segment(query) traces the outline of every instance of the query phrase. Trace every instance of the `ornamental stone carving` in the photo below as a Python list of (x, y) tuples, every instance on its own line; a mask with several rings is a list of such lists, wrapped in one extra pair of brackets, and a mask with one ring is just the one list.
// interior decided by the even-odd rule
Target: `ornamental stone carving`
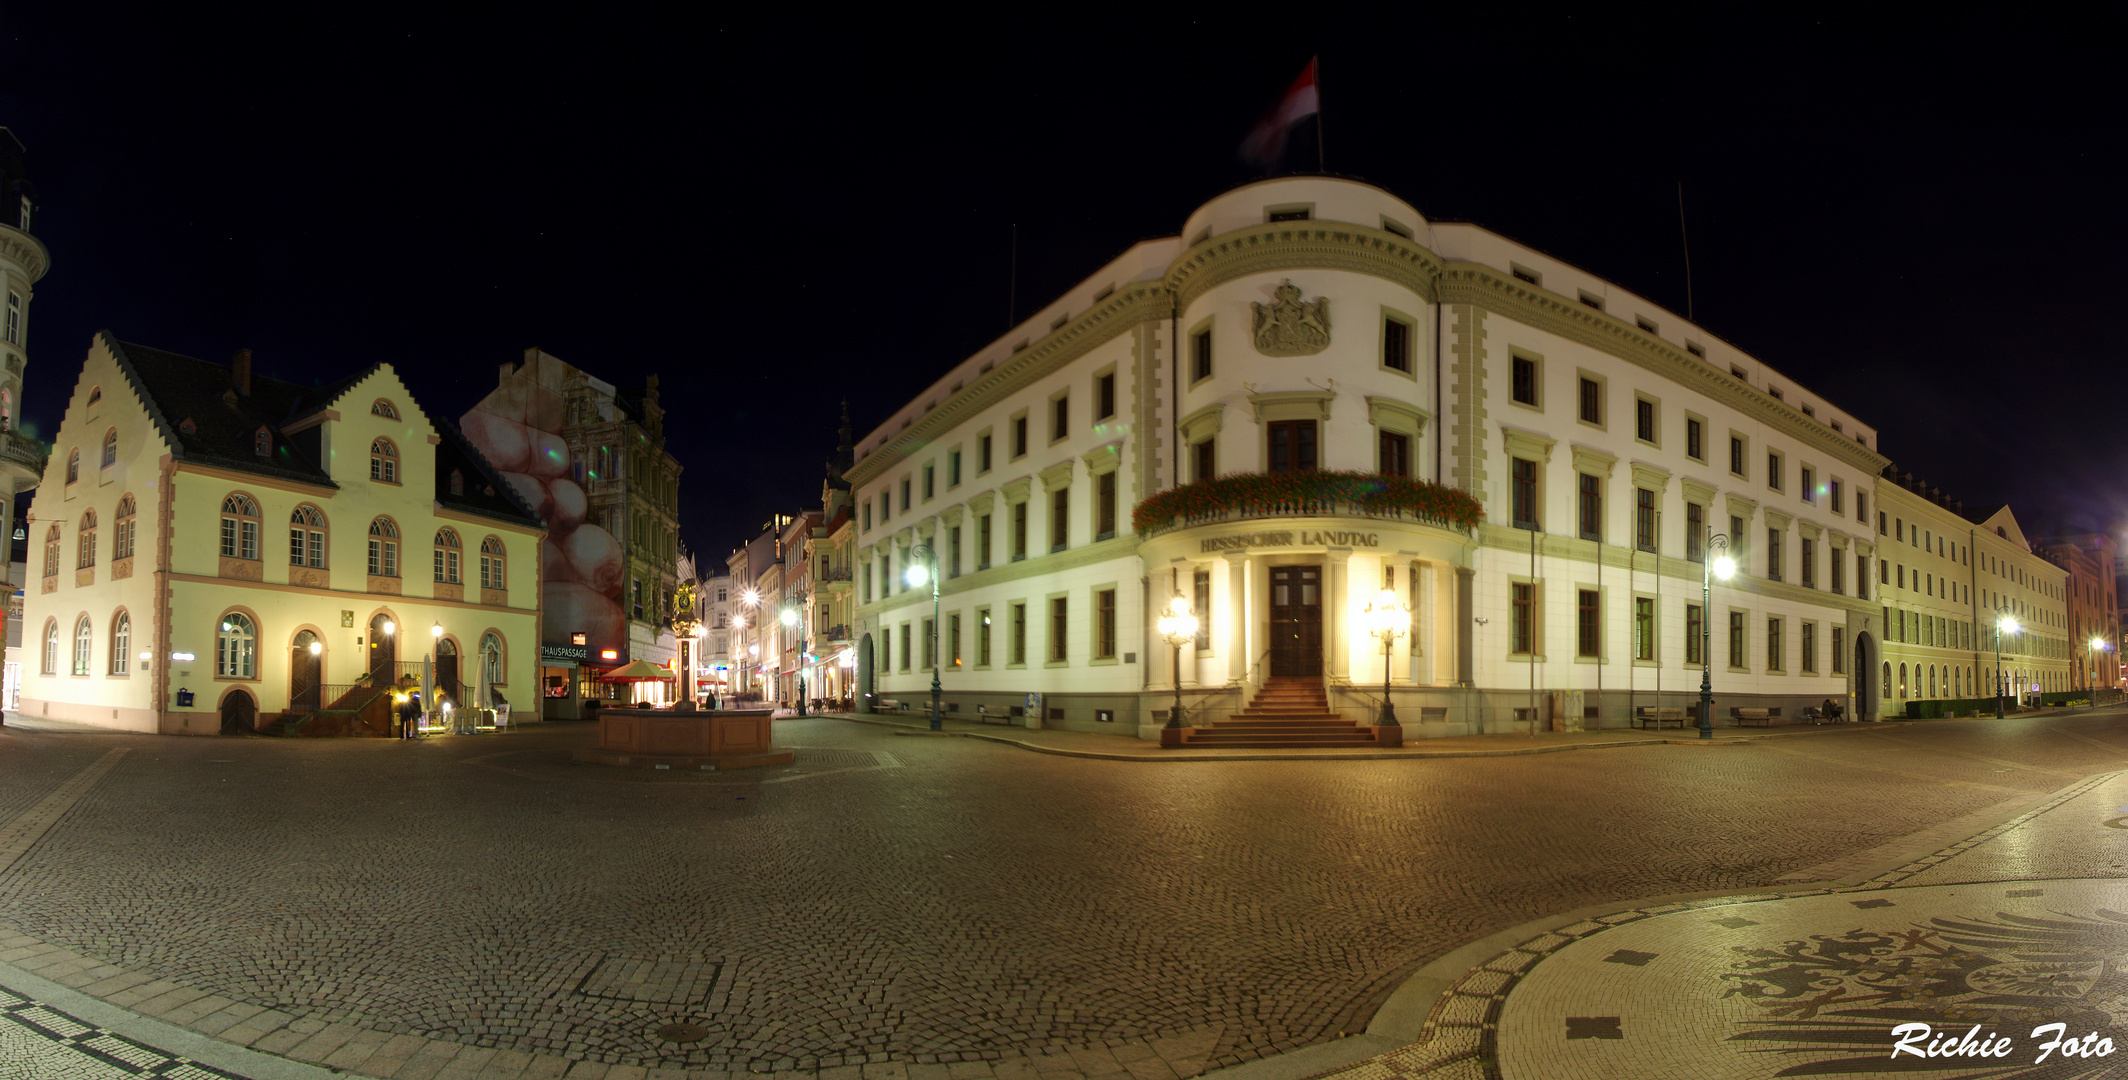
[(1302, 291), (1287, 279), (1274, 291), (1275, 301), (1269, 305), (1252, 302), (1254, 345), (1261, 354), (1276, 357), (1305, 356), (1322, 352), (1330, 342), (1330, 325), (1326, 298), (1319, 297), (1312, 301), (1302, 301)]

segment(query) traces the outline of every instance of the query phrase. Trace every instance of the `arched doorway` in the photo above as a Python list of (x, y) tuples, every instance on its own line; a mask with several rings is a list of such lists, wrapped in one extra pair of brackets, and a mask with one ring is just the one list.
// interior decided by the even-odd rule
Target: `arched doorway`
[(220, 711), (222, 735), (243, 734), (254, 731), (257, 711), (255, 702), (247, 691), (240, 688), (231, 691), (223, 698)]
[(1855, 673), (1854, 708), (1856, 720), (1876, 720), (1880, 714), (1877, 689), (1873, 676), (1877, 671), (1873, 638), (1867, 632), (1856, 634), (1852, 669)]
[(322, 645), (313, 631), (303, 629), (291, 644), (290, 711), (315, 711), (325, 704), (320, 699), (321, 689)]
[(871, 634), (867, 633), (861, 636), (857, 646), (857, 710), (863, 713), (874, 713), (874, 647)]
[(368, 669), (375, 685), (384, 685), (391, 683), (396, 677), (396, 626), (389, 614), (379, 613), (369, 623), (369, 660)]
[(435, 679), (439, 694), (443, 699), (451, 702), (453, 708), (463, 708), (464, 704), (459, 677), (460, 670), (459, 657), (454, 642), (448, 638), (438, 638), (437, 643)]

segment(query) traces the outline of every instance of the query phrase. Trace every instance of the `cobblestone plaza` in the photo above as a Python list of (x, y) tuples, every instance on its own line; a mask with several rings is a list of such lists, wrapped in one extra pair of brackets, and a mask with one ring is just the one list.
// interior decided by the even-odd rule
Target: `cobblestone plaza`
[[(568, 761), (590, 732), (572, 727), (426, 742), (180, 739), (0, 729), (0, 959), (108, 1003), (259, 1050), (369, 1076), (641, 1076), (773, 1072), (941, 1080), (1185, 1076), (1357, 1036), (1413, 974), (1470, 942), (1566, 910), (1688, 893), (1737, 893), (1843, 877), (1881, 850), (2002, 813), (2128, 764), (2128, 714), (2105, 712), (1840, 730), (1807, 737), (1458, 759), (1105, 761), (1034, 753), (973, 739), (902, 737), (893, 729), (829, 719), (777, 721), (777, 743), (800, 748), (796, 764), (778, 769), (699, 775), (613, 771)], [(2125, 857), (2075, 842), (1975, 847), (1985, 876), (2120, 877)], [(1624, 952), (1654, 956), (1661, 936), (1642, 932)]]

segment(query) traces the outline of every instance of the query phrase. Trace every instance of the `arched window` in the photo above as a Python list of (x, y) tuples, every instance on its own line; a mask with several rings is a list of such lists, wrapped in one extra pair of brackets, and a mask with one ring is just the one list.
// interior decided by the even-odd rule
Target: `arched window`
[(77, 542), (77, 570), (95, 566), (95, 549), (97, 525), (97, 518), (93, 508), (85, 511), (80, 521)]
[(101, 399), (101, 391), (100, 387), (93, 387), (86, 403), (91, 406), (98, 404)]
[(378, 399), (373, 403), (371, 411), (373, 415), (395, 420), (399, 419), (399, 415), (393, 403), (385, 399)]
[[(489, 633), (483, 636), (480, 646), (481, 677), (483, 686), (489, 688), (504, 684), (503, 667), (503, 649), (501, 640), (497, 634)], [(488, 704), (493, 705), (492, 693)]]
[(52, 675), (56, 674), (56, 662), (58, 651), (59, 629), (56, 620), (48, 620), (45, 626), (42, 655), (41, 674)]
[(395, 447), (389, 439), (379, 438), (373, 441), (370, 451), (370, 478), (374, 481), (398, 483), (398, 458)]
[(480, 580), (482, 588), (499, 590), (506, 589), (505, 546), (496, 536), (489, 536), (483, 540), (480, 551)]
[(80, 452), (78, 448), (70, 450), (67, 462), (65, 483), (72, 484), (78, 482), (80, 466)]
[(118, 433), (114, 427), (105, 436), (102, 448), (101, 467), (110, 467), (116, 463), (118, 452)]
[(1892, 679), (1892, 670), (1888, 661), (1883, 663), (1881, 686), (1881, 696), (1886, 699), (1890, 699), (1893, 695)]
[(55, 522), (49, 527), (46, 538), (43, 577), (56, 578), (60, 569), (60, 556), (61, 526)]
[(272, 451), (272, 439), (270, 430), (263, 425), (254, 432), (254, 452), (256, 456), (269, 457)]
[(89, 616), (83, 614), (77, 622), (75, 629), (71, 674), (85, 676), (90, 673), (90, 660), (93, 642), (93, 626)]
[(434, 536), (434, 580), (439, 583), (462, 584), (461, 561), (461, 545), (457, 534), (449, 528), (441, 528)]
[(1933, 698), (1937, 697), (1937, 667), (1934, 665), (1929, 665), (1928, 670), (1928, 697)]
[(111, 638), (111, 649), (109, 665), (109, 674), (116, 676), (127, 675), (129, 671), (130, 637), (130, 618), (128, 613), (120, 611), (114, 620)]
[(114, 540), (113, 561), (132, 558), (134, 552), (134, 541), (136, 522), (136, 506), (134, 498), (128, 493), (121, 498), (114, 516)]
[(260, 558), (259, 545), (260, 513), (258, 505), (248, 496), (241, 493), (232, 493), (225, 497), (221, 510), (220, 554), (224, 557), (256, 560)]
[(399, 554), (398, 531), (395, 524), (390, 519), (381, 517), (374, 520), (369, 528), (368, 553), (368, 574), (375, 576), (398, 577)]
[(216, 671), (217, 677), (252, 678), (256, 674), (256, 627), (247, 615), (232, 611), (220, 620), (217, 637)]
[(1902, 662), (1898, 668), (1898, 697), (1904, 699), (1909, 696), (1908, 677), (1908, 665)]
[(297, 506), (291, 515), (290, 532), (290, 565), (323, 568), (325, 564), (326, 524), (323, 514), (315, 507), (306, 504)]

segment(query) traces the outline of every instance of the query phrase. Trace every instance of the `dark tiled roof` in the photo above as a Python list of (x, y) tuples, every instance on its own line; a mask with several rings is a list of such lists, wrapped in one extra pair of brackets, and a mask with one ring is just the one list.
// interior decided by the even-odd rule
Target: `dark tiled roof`
[[(230, 367), (119, 340), (106, 333), (104, 338), (121, 367), (183, 460), (328, 487), (337, 487), (323, 467), (278, 434), (282, 426), (318, 411), (312, 403), (324, 388), (309, 388), (253, 373), (250, 395), (233, 394)], [(254, 452), (254, 435), (261, 425), (274, 431), (272, 454), (263, 458)], [(187, 419), (192, 422), (190, 432), (183, 430)]]
[[(514, 488), (503, 480), (498, 473), (451, 422), (434, 416), (432, 420), (442, 441), (437, 445), (435, 486), (437, 502), (444, 507), (514, 524), (544, 527), (535, 510), (525, 505)], [(452, 495), (450, 481), (453, 470), (462, 475), (462, 494)]]
[(1997, 503), (1979, 507), (1968, 508), (1963, 511), (1963, 516), (1968, 520), (1976, 524), (1985, 524), (1988, 520), (2007, 507), (2007, 503)]

